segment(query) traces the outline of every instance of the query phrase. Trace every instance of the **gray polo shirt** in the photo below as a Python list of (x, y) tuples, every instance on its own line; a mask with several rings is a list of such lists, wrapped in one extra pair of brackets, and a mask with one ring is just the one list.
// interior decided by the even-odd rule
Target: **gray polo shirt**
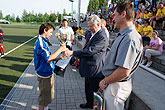
[[(120, 30), (120, 35), (116, 38), (111, 48), (106, 57), (105, 63), (103, 69), (103, 75), (107, 76), (111, 74), (119, 67), (123, 67), (129, 69), (131, 69), (133, 66), (136, 58), (140, 51), (141, 53), (143, 48), (141, 36), (136, 30), (134, 25), (131, 26), (130, 26), (121, 31)], [(120, 41), (120, 45), (119, 43)], [(117, 49), (118, 47), (118, 51)]]

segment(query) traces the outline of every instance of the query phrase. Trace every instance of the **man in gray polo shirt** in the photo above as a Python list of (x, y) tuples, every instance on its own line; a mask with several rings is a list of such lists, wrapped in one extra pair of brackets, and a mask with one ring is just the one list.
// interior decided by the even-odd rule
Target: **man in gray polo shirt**
[(134, 14), (134, 9), (132, 5), (128, 2), (122, 2), (116, 7), (114, 15), (115, 14), (114, 18), (117, 28), (120, 30), (119, 35), (114, 42), (111, 48), (106, 57), (104, 67), (102, 72), (105, 77), (102, 81), (100, 81), (99, 85), (102, 90), (104, 90), (104, 96), (106, 104), (106, 110), (123, 110), (124, 108), (124, 103), (130, 94), (132, 89), (132, 87), (131, 76), (134, 71), (133, 71), (138, 65), (140, 61), (142, 50), (143, 49), (141, 36), (139, 34), (136, 30), (134, 24), (133, 26)]

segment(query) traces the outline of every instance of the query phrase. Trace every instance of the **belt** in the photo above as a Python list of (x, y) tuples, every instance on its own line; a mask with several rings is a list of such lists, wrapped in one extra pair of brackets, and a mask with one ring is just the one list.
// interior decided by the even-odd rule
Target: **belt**
[(125, 82), (131, 79), (130, 77), (129, 79), (125, 79), (118, 82)]

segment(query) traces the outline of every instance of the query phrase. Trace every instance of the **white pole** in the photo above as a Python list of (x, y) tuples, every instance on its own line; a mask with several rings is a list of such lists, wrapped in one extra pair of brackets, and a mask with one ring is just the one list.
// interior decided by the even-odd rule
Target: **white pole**
[(80, 10), (81, 4), (81, 0), (79, 0), (78, 3), (78, 18), (77, 25), (79, 28), (80, 24)]

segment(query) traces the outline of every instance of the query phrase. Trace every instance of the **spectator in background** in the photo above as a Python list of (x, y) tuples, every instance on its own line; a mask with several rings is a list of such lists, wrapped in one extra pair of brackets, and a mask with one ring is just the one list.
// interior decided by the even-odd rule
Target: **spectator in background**
[(148, 67), (151, 66), (152, 62), (151, 60), (151, 56), (161, 55), (163, 51), (163, 41), (159, 38), (159, 34), (155, 29), (152, 34), (152, 38), (150, 42), (150, 45), (146, 45), (143, 50), (142, 64), (145, 64), (147, 62), (146, 66)]
[(143, 29), (143, 28), (137, 20), (135, 23), (135, 28), (140, 35), (142, 35)]
[(152, 36), (153, 28), (149, 25), (149, 21), (144, 21), (144, 26), (143, 30), (142, 35), (143, 46), (145, 46), (147, 42), (147, 45), (149, 45), (151, 38), (152, 40)]
[(138, 7), (140, 10), (145, 9), (145, 7), (143, 3), (140, 3)]
[(140, 16), (142, 13), (140, 9), (138, 9), (136, 15), (135, 21), (139, 19), (141, 19)]
[(73, 33), (74, 31), (74, 36), (76, 36), (76, 33), (78, 29), (76, 22), (73, 27), (72, 25)]
[(40, 94), (38, 99), (39, 103), (39, 110), (48, 110), (48, 103), (49, 105), (54, 97), (54, 78), (53, 74), (55, 66), (54, 64), (54, 60), (58, 60), (60, 58), (56, 58), (63, 50), (64, 52), (66, 48), (65, 46), (61, 46), (55, 53), (51, 54), (48, 44), (48, 40), (52, 34), (52, 33), (54, 30), (54, 26), (48, 23), (44, 23), (40, 26), (39, 33), (38, 37), (35, 43), (34, 50), (34, 64), (37, 76), (38, 77), (39, 87)]
[(153, 7), (152, 10), (150, 18), (149, 22), (150, 20), (150, 26), (152, 26), (153, 22), (153, 21), (156, 17), (157, 12), (157, 8), (155, 7)]
[(1, 55), (4, 55), (5, 53), (3, 45), (3, 31), (1, 27), (0, 28), (0, 51)]
[(98, 12), (99, 15), (101, 13), (101, 9), (99, 7)]
[(101, 19), (101, 27), (104, 31), (105, 32), (108, 39), (109, 42), (109, 33), (106, 27), (106, 21), (103, 19)]
[(72, 47), (72, 45), (74, 41), (74, 33), (71, 27), (68, 26), (68, 21), (65, 19), (63, 19), (62, 22), (62, 26), (59, 30), (57, 36), (58, 38), (60, 35), (61, 34), (68, 34), (67, 43), (68, 46)]
[(159, 3), (159, 8), (157, 12), (156, 17), (153, 21), (153, 28), (154, 30), (157, 23), (162, 23), (162, 31), (165, 27), (165, 5), (164, 7), (162, 2)]
[(151, 11), (151, 7), (150, 2), (146, 1), (145, 9), (147, 9), (150, 13)]
[(83, 33), (83, 31), (80, 26), (77, 31), (78, 35), (78, 40), (82, 40), (82, 39), (83, 35), (82, 37)]
[(151, 14), (146, 8), (142, 13), (141, 15), (142, 23), (143, 25), (144, 23), (144, 21), (149, 21)]

